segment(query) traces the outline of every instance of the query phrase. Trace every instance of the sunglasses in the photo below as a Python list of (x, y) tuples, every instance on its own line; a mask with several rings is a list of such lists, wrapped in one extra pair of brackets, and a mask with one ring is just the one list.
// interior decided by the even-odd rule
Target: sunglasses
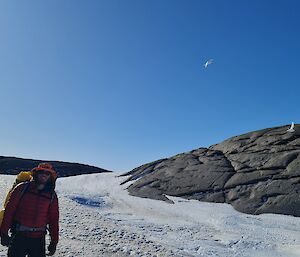
[(41, 174), (49, 176), (51, 175), (50, 172), (46, 171), (39, 171), (40, 172), (37, 174)]

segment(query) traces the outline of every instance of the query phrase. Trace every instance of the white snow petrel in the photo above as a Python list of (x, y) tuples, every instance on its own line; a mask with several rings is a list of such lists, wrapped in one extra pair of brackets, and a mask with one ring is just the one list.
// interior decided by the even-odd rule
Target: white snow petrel
[(208, 59), (204, 65), (204, 68), (207, 68), (208, 66), (208, 65), (212, 64), (214, 60), (213, 59), (209, 59), (209, 61)]

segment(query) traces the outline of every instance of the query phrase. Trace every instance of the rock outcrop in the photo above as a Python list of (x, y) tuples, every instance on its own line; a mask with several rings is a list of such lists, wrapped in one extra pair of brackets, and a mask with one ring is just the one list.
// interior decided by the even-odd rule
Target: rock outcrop
[(58, 171), (60, 177), (64, 177), (76, 175), (96, 173), (111, 172), (111, 171), (96, 167), (88, 165), (83, 164), (66, 162), (56, 161), (51, 161), (37, 160), (27, 159), (12, 157), (8, 157), (0, 156), (0, 174), (8, 174), (13, 175), (17, 174), (21, 171), (28, 171), (35, 167), (42, 162), (47, 162), (52, 164), (56, 171)]
[(284, 126), (265, 129), (230, 138), (219, 144), (214, 145), (208, 148), (201, 148), (166, 159), (159, 160), (139, 167), (125, 174), (131, 176), (122, 183), (133, 182), (127, 189), (131, 195), (167, 201), (171, 202), (167, 197), (168, 195), (211, 202), (230, 203), (236, 210), (251, 214), (272, 213), (293, 215), (300, 217), (300, 125), (295, 125), (295, 132), (287, 132), (288, 126)]

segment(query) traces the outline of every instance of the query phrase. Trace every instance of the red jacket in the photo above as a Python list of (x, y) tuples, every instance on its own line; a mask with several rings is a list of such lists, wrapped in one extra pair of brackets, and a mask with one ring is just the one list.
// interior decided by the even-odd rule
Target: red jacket
[[(36, 185), (35, 181), (31, 181), (26, 191), (21, 198), (22, 192), (24, 188), (25, 184), (23, 183), (19, 184), (13, 191), (7, 204), (4, 215), (1, 227), (1, 235), (7, 235), (10, 228), (12, 228), (13, 224), (17, 223), (27, 227), (32, 227), (37, 228), (46, 227), (46, 225), (49, 225), (49, 230), (52, 243), (57, 244), (58, 242), (59, 226), (58, 224), (59, 216), (58, 199), (56, 194), (54, 192), (54, 197), (51, 204), (51, 198), (52, 194), (50, 192), (38, 191)], [(46, 233), (42, 231), (38, 231), (36, 232), (25, 232), (25, 235), (29, 237), (43, 237)]]

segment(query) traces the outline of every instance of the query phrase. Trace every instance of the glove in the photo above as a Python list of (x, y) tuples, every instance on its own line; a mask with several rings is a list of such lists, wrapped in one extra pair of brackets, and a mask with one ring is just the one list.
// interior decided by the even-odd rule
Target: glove
[(8, 235), (1, 235), (1, 245), (3, 246), (7, 246), (8, 247), (10, 245), (11, 239)]
[(48, 247), (48, 249), (49, 253), (46, 255), (50, 256), (54, 255), (56, 251), (56, 244), (54, 244), (51, 242)]

